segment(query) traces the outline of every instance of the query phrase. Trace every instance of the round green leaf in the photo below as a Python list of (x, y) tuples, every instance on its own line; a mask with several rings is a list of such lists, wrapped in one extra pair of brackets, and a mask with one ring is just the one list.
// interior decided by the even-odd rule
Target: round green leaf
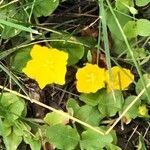
[(69, 53), (68, 65), (74, 65), (75, 64), (83, 57), (84, 53), (84, 47), (82, 45), (70, 43), (65, 43), (67, 44), (63, 44), (62, 46), (64, 50), (65, 51)]
[(117, 0), (115, 4), (116, 4), (116, 8), (121, 11), (127, 13), (128, 13), (129, 9), (129, 7), (134, 6), (134, 4), (133, 0)]
[(80, 100), (84, 102), (89, 105), (94, 106), (96, 106), (99, 102), (99, 98), (100, 92), (99, 91), (95, 93), (85, 94), (81, 94), (80, 96)]
[[(129, 117), (129, 121), (131, 119), (135, 119), (138, 115), (138, 107), (140, 106), (141, 102), (141, 100), (139, 100), (134, 103), (134, 104), (128, 111), (125, 115), (125, 116), (128, 120)], [(136, 97), (137, 96), (130, 96), (125, 99), (125, 103), (124, 103), (122, 112), (125, 110)]]
[[(7, 39), (14, 36), (18, 34), (19, 31), (17, 29), (4, 25), (1, 24), (2, 29), (0, 30), (1, 34), (1, 36), (3, 39)], [(2, 8), (4, 9), (0, 9), (0, 19), (4, 19), (11, 20), (9, 18), (13, 17), (10, 15), (13, 14), (17, 14), (16, 9), (14, 5), (10, 5), (7, 7)], [(9, 13), (10, 12), (12, 13)]]
[[(107, 11), (106, 17), (107, 21), (107, 24), (110, 31), (113, 37), (114, 41), (117, 39), (123, 41), (124, 41), (124, 40), (119, 28), (118, 27), (118, 26), (115, 20), (110, 11)], [(129, 18), (129, 17), (124, 15), (120, 13), (115, 12), (115, 14), (122, 28), (129, 20), (130, 22), (131, 18)]]
[(3, 107), (7, 107), (13, 103), (17, 101), (19, 101), (19, 97), (14, 94), (8, 92), (4, 92), (1, 96), (2, 96), (0, 100), (0, 102)]
[(123, 150), (121, 148), (117, 146), (112, 144), (109, 144), (106, 146), (107, 150)]
[(122, 94), (121, 91), (114, 91), (114, 93), (110, 92), (105, 91), (107, 90), (102, 90), (99, 98), (100, 99), (99, 102), (98, 108), (101, 113), (105, 116), (109, 116), (111, 117), (115, 115), (119, 110), (121, 110), (123, 102)]
[(135, 0), (136, 5), (139, 6), (144, 6), (148, 4), (149, 2), (150, 4), (150, 0)]
[(128, 39), (129, 37), (129, 39), (132, 38), (133, 38), (137, 36), (138, 35), (137, 30), (137, 23), (134, 21), (128, 21), (123, 28), (124, 32)]
[[(75, 37), (71, 36), (67, 33), (64, 33), (60, 35), (56, 34), (51, 34), (51, 40), (55, 40), (51, 42), (52, 47), (56, 48), (60, 50), (62, 50), (68, 53), (69, 54), (68, 65), (73, 65), (77, 63), (84, 55), (84, 46), (78, 42), (80, 41)], [(63, 40), (65, 41), (62, 41)]]
[[(136, 85), (136, 93), (139, 94), (143, 89), (143, 85), (141, 79), (139, 79)], [(150, 83), (150, 74), (144, 74), (143, 77), (144, 81), (146, 85)], [(150, 101), (148, 101), (146, 93), (146, 91), (145, 91), (140, 98), (140, 99), (144, 100), (150, 104)], [(150, 87), (149, 88), (148, 86), (147, 91), (150, 96)]]
[(2, 125), (2, 130), (1, 128), (0, 135), (3, 136), (7, 136), (11, 134), (12, 130), (12, 124), (6, 119), (4, 119), (4, 120), (1, 125)]
[(100, 121), (103, 117), (102, 113), (101, 115), (100, 113), (97, 108), (98, 107), (94, 107), (87, 105), (83, 105), (85, 106), (80, 107), (77, 113), (76, 112), (76, 117), (81, 120), (93, 126), (98, 126), (100, 122)]
[(5, 145), (7, 150), (16, 150), (17, 148), (21, 142), (22, 141), (22, 137), (17, 135), (16, 135), (13, 131), (10, 135), (5, 137), (4, 140)]
[(40, 137), (38, 133), (38, 131), (34, 136), (30, 136), (32, 135), (28, 133), (24, 134), (23, 138), (24, 136), (24, 142), (30, 145), (31, 150), (41, 150), (41, 141), (39, 140), (42, 140), (38, 137)]
[(25, 104), (23, 100), (22, 99), (18, 99), (20, 100), (13, 103), (8, 107), (8, 111), (10, 112), (11, 118), (12, 120), (16, 120), (17, 119), (21, 116), (23, 111), (25, 107)]
[(137, 29), (138, 35), (143, 36), (150, 36), (150, 21), (146, 19), (139, 19), (137, 22)]
[(69, 98), (67, 102), (66, 107), (70, 115), (71, 114), (76, 116), (76, 114), (80, 107), (75, 99), (71, 98)]
[[(144, 48), (132, 48), (132, 51), (135, 58), (139, 58), (142, 59), (146, 57), (148, 53), (147, 52)], [(131, 53), (127, 52), (127, 57), (131, 59), (132, 59), (130, 54)]]
[(69, 122), (69, 118), (63, 116), (55, 112), (50, 112), (52, 113), (47, 113), (45, 117), (44, 116), (44, 120), (47, 124), (51, 125), (60, 124), (65, 124)]
[[(1, 9), (0, 10), (0, 19), (4, 19), (5, 20), (9, 23), (9, 22), (12, 23), (20, 24), (23, 23), (25, 24), (27, 21), (27, 16), (24, 12), (23, 8), (21, 9), (16, 9), (16, 7), (18, 7), (16, 3), (12, 4), (14, 5), (8, 5), (8, 6)], [(1, 36), (3, 39), (7, 39), (15, 36), (21, 32), (22, 31), (16, 28), (11, 27), (6, 25), (1, 25), (2, 29), (2, 31), (0, 31), (1, 32)], [(5, 5), (7, 5), (7, 1), (4, 1)]]
[(5, 118), (6, 118), (11, 121), (11, 120), (13, 121), (17, 119), (21, 116), (23, 111), (25, 108), (25, 104), (24, 100), (15, 95), (16, 94), (9, 93), (5, 92), (7, 93), (3, 93), (0, 103), (1, 103), (2, 107), (5, 111), (6, 113), (4, 114)]
[(42, 1), (40, 0), (36, 0), (34, 6), (33, 12), (36, 17), (47, 16), (48, 16), (53, 13), (56, 8), (57, 8), (59, 4), (59, 0), (46, 0)]
[(84, 131), (81, 136), (82, 138), (81, 142), (80, 140), (80, 144), (82, 148), (82, 149), (87, 150), (100, 150), (106, 146), (106, 145), (110, 144), (113, 140), (112, 136), (110, 134), (106, 135), (102, 135), (96, 132), (91, 130), (86, 130), (88, 131)]
[(142, 134), (140, 134), (139, 137), (139, 141), (137, 146), (137, 150), (147, 150), (146, 144), (145, 141), (145, 136), (144, 138)]
[(66, 150), (74, 150), (78, 143), (80, 139), (80, 138), (76, 130), (72, 128), (72, 127), (68, 125), (67, 126), (60, 124), (58, 124), (47, 128), (46, 133), (47, 138), (48, 138), (50, 143), (55, 147), (59, 149)]
[(15, 36), (20, 33), (20, 30), (7, 26), (4, 26), (3, 30), (1, 34), (1, 36), (3, 39), (7, 39)]
[(16, 135), (21, 136), (23, 136), (25, 134), (23, 133), (30, 132), (31, 128), (29, 125), (24, 122), (20, 121), (21, 120), (17, 121), (16, 119), (15, 123), (18, 125), (13, 125), (13, 131)]
[(15, 69), (13, 70), (17, 71), (21, 73), (23, 68), (25, 67), (27, 62), (31, 59), (30, 53), (31, 49), (31, 47), (25, 47), (27, 48), (23, 48), (16, 52), (16, 53), (12, 61), (11, 65), (12, 69)]
[(115, 38), (114, 42), (112, 51), (114, 51), (112, 52), (119, 55), (122, 54), (124, 51), (125, 53), (125, 49), (127, 49), (127, 47), (124, 41), (116, 38), (115, 37), (114, 35), (113, 38), (114, 40)]

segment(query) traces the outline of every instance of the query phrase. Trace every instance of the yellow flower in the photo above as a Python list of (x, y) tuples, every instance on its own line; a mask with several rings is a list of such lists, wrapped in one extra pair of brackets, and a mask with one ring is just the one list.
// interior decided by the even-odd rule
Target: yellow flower
[(66, 67), (67, 63), (68, 55), (66, 52), (60, 51), (56, 49), (38, 45), (34, 45), (30, 53), (30, 54), (32, 58), (23, 69), (22, 71), (29, 77), (37, 81), (41, 89), (45, 87), (48, 84), (56, 83), (57, 84), (63, 85), (65, 82)]
[(141, 105), (140, 107), (139, 105), (138, 112), (140, 115), (141, 116), (143, 117), (148, 115), (148, 110), (145, 105)]
[(132, 74), (130, 70), (124, 68), (120, 68), (117, 66), (113, 66), (115, 67), (112, 67), (111, 71), (112, 75), (112, 79), (109, 75), (109, 71), (107, 69), (106, 76), (106, 81), (107, 87), (109, 91), (114, 90), (126, 90), (131, 83), (132, 83), (134, 79), (134, 75)]
[(90, 92), (94, 93), (98, 90), (104, 87), (105, 85), (104, 81), (105, 79), (105, 69), (101, 68), (100, 68), (95, 64), (96, 65), (90, 64), (85, 64), (87, 65), (82, 68), (78, 69), (77, 74), (76, 72), (77, 85), (77, 89), (79, 92), (88, 93), (92, 93)]

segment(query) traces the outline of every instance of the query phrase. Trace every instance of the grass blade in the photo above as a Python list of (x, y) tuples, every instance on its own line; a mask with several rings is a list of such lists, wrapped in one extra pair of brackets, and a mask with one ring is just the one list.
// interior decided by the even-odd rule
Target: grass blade
[(9, 21), (3, 20), (5, 19), (0, 19), (0, 23), (5, 25), (8, 26), (21, 30), (21, 31), (25, 31), (31, 33), (40, 35), (42, 33), (40, 33), (36, 30), (29, 28), (31, 27), (26, 27), (22, 25), (17, 24)]

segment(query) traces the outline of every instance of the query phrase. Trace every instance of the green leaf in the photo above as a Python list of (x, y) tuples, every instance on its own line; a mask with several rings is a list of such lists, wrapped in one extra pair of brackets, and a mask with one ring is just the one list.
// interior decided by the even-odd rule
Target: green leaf
[(19, 97), (14, 94), (7, 92), (3, 92), (5, 93), (1, 94), (1, 97), (0, 102), (3, 107), (7, 107), (11, 105), (13, 103), (19, 100)]
[(78, 40), (85, 45), (87, 45), (85, 46), (89, 48), (87, 49), (90, 49), (94, 47), (95, 47), (95, 46), (97, 43), (96, 39), (94, 37), (90, 37), (86, 36), (88, 37), (84, 36), (86, 37), (82, 36), (77, 38), (79, 39)]
[(98, 133), (91, 130), (89, 130), (82, 132), (82, 136), (81, 134), (82, 140), (81, 138), (80, 144), (82, 148), (82, 149), (89, 150), (100, 150), (106, 146), (106, 145), (110, 144), (113, 140), (112, 136), (110, 134), (106, 135), (102, 135)]
[(25, 47), (27, 48), (18, 49), (20, 50), (16, 52), (15, 56), (14, 56), (12, 61), (11, 64), (12, 69), (13, 69), (21, 73), (23, 68), (25, 67), (27, 62), (31, 59), (30, 53), (31, 49), (31, 47)]
[(0, 101), (0, 103), (5, 111), (6, 113), (4, 115), (8, 120), (12, 120), (13, 121), (17, 119), (21, 116), (23, 111), (25, 108), (25, 102), (20, 98), (14, 94), (10, 93), (6, 93), (8, 92), (5, 93), (4, 92)]
[[(15, 131), (16, 135), (20, 135), (21, 132), (22, 134), (22, 135), (24, 142), (30, 145), (31, 150), (40, 150), (41, 148), (41, 141), (40, 137), (42, 137), (37, 133), (40, 133), (34, 130), (36, 130), (35, 128), (35, 124), (32, 129), (32, 134), (31, 131), (31, 127), (27, 124), (25, 122), (19, 121), (19, 123), (17, 127), (19, 128), (18, 130), (14, 130), (14, 133)], [(36, 134), (33, 133), (37, 132), (36, 133)], [(39, 127), (38, 129), (40, 130)], [(20, 129), (20, 134), (19, 132)]]
[(128, 21), (123, 28), (124, 32), (128, 39), (134, 38), (138, 35), (137, 30), (137, 25), (136, 21)]
[(52, 113), (47, 113), (45, 117), (44, 116), (44, 120), (47, 124), (51, 125), (60, 124), (67, 124), (69, 122), (69, 118), (67, 118), (63, 116), (62, 116), (59, 114), (55, 112), (50, 112)]
[[(10, 17), (11, 19), (13, 15), (13, 17), (16, 16), (18, 14), (16, 10), (16, 9), (15, 5), (8, 5), (8, 6), (1, 9), (0, 10), (0, 19), (9, 20), (10, 20)], [(14, 28), (4, 25), (1, 24), (0, 28), (1, 27), (0, 31), (1, 35), (2, 38), (5, 39), (12, 37), (18, 34), (20, 31)], [(7, 4), (5, 0), (4, 5)]]
[(73, 65), (77, 63), (84, 55), (84, 46), (78, 42), (80, 41), (75, 37), (68, 35), (70, 34), (65, 33), (61, 35), (55, 34), (51, 34), (51, 40), (55, 40), (51, 42), (52, 47), (56, 48), (60, 50), (62, 50), (68, 53), (69, 54), (68, 65)]
[(20, 33), (20, 30), (18, 30), (9, 26), (5, 26), (3, 29), (2, 34), (1, 32), (1, 36), (3, 39), (7, 39), (15, 36)]
[(41, 150), (41, 141), (39, 140), (40, 141), (32, 139), (31, 139), (27, 137), (28, 138), (24, 139), (25, 142), (30, 145), (31, 150)]
[(98, 126), (100, 122), (100, 121), (103, 117), (102, 113), (101, 115), (100, 113), (97, 108), (98, 107), (94, 107), (87, 105), (83, 105), (85, 106), (80, 107), (76, 114), (76, 117), (81, 120), (93, 126)]
[(128, 13), (129, 9), (129, 7), (135, 6), (134, 5), (134, 4), (133, 0), (117, 0), (115, 4), (116, 4), (117, 11), (118, 10), (122, 12), (127, 13)]
[(27, 137), (28, 138), (24, 139), (25, 142), (30, 145), (31, 150), (41, 150), (41, 141), (39, 140), (40, 141), (32, 139), (31, 139)]
[(59, 4), (59, 0), (43, 0), (45, 1), (40, 0), (36, 0), (34, 4), (34, 7), (33, 12), (36, 17), (47, 16), (51, 15), (58, 6)]
[(118, 55), (124, 52), (126, 52), (124, 51), (128, 48), (127, 47), (124, 41), (120, 39), (114, 38), (116, 37), (114, 36), (111, 38), (115, 39), (114, 42), (112, 52)]
[[(113, 139), (112, 144), (116, 145), (117, 143), (117, 136), (115, 130), (112, 130), (109, 134), (111, 135)], [(106, 131), (108, 128), (104, 126), (105, 127), (103, 127)]]
[(144, 6), (148, 4), (149, 2), (150, 4), (150, 0), (135, 0), (136, 5), (139, 6)]
[(10, 22), (22, 25), (27, 23), (27, 17), (26, 12), (25, 14), (23, 8), (21, 9), (16, 10), (18, 9), (16, 9), (17, 5), (13, 4), (14, 5), (7, 5), (9, 6), (2, 8), (4, 9), (0, 9), (0, 19), (3, 19), (7, 21), (5, 25), (3, 23), (2, 27), (3, 26), (1, 34), (1, 36), (3, 39), (7, 39), (13, 37), (17, 35), (22, 31), (16, 27), (16, 28), (9, 26), (9, 22)]
[(106, 147), (107, 150), (123, 150), (121, 148), (117, 146), (112, 144), (108, 144)]
[[(110, 11), (107, 11), (107, 16), (106, 14), (107, 20), (107, 25), (111, 33), (114, 38), (113, 37), (114, 41), (117, 39), (124, 41), (124, 40), (119, 28), (118, 27), (118, 26), (113, 16)], [(130, 22), (131, 18), (129, 18), (129, 17), (124, 15), (120, 13), (118, 13), (116, 12), (115, 14), (122, 28), (129, 20)]]
[(17, 135), (16, 135), (13, 131), (10, 135), (3, 138), (4, 142), (5, 145), (7, 150), (16, 150), (20, 143), (21, 143), (22, 139), (22, 137)]
[(3, 136), (3, 127), (4, 129), (3, 125), (2, 118), (0, 118), (0, 136)]
[[(7, 150), (16, 150), (18, 146), (21, 142), (22, 140), (22, 136), (19, 136), (23, 134), (15, 134), (16, 129), (15, 125), (11, 123), (6, 119), (3, 120), (5, 121), (1, 121), (1, 123), (2, 127), (0, 133), (3, 138), (4, 143)], [(15, 123), (17, 124), (18, 122), (16, 121)]]
[[(28, 32), (36, 34), (41, 34), (36, 30), (32, 29), (29, 27), (24, 26), (16, 23), (14, 23), (10, 21), (5, 21), (4, 19), (0, 19), (0, 23), (7, 26), (14, 28), (19, 30)], [(15, 30), (15, 32), (16, 32), (16, 31)]]
[[(8, 5), (8, 6), (1, 9), (0, 10), (0, 18), (1, 28), (0, 33), (1, 31), (1, 36), (3, 39), (7, 39), (15, 36), (21, 32), (22, 31), (24, 31), (32, 33), (39, 34), (38, 31), (34, 30), (29, 27), (24, 26), (26, 25), (28, 21), (28, 17), (23, 8), (23, 7), (18, 8), (20, 9), (15, 9), (19, 6), (15, 3), (11, 5)], [(7, 2), (6, 1), (3, 3), (7, 5)]]
[(68, 124), (67, 126), (60, 124), (58, 124), (47, 128), (46, 133), (47, 138), (48, 138), (50, 143), (55, 147), (59, 149), (66, 150), (71, 150), (75, 149), (75, 148), (77, 145), (80, 139), (79, 135), (78, 135), (77, 131), (70, 126)]
[(121, 91), (114, 91), (114, 95), (112, 92), (107, 92), (106, 90), (102, 90), (99, 98), (100, 99), (99, 102), (98, 108), (101, 113), (105, 116), (109, 116), (111, 117), (115, 115), (119, 110), (121, 110), (123, 102), (122, 94)]
[(8, 107), (8, 111), (9, 111), (11, 116), (11, 120), (15, 120), (19, 118), (21, 116), (24, 109), (25, 105), (24, 101), (20, 99), (20, 100), (15, 102)]
[[(114, 53), (119, 55), (120, 54), (123, 52), (124, 52), (125, 49), (127, 49), (126, 45), (124, 41), (124, 39), (113, 16), (110, 11), (107, 11), (107, 15), (106, 17), (107, 21), (107, 25), (111, 33), (111, 36), (114, 43), (113, 44), (112, 51), (113, 55)], [(126, 23), (132, 19), (126, 15), (124, 15), (118, 12), (115, 12), (115, 14), (122, 28), (123, 28)]]
[[(141, 103), (141, 101), (139, 100), (134, 103), (134, 104), (128, 111), (125, 115), (124, 117), (127, 119), (125, 119), (127, 124), (128, 123), (129, 123), (131, 119), (135, 119), (138, 115), (138, 109)], [(137, 96), (130, 96), (126, 98), (123, 106), (122, 112), (127, 108), (136, 97)]]
[[(143, 89), (143, 85), (141, 79), (139, 79), (136, 85), (136, 90), (137, 96)], [(150, 74), (144, 74), (143, 77), (144, 81), (146, 85), (150, 83)], [(140, 99), (144, 100), (150, 104), (150, 101), (148, 101), (147, 96), (145, 91), (140, 98)], [(147, 91), (150, 96), (150, 87), (149, 88), (148, 86)]]
[(9, 136), (11, 134), (12, 130), (12, 126), (9, 121), (8, 121), (5, 119), (2, 124), (3, 126), (2, 133), (0, 134), (4, 137)]
[(141, 135), (139, 135), (139, 144), (137, 146), (137, 150), (147, 150), (146, 145), (145, 147), (144, 137)]
[[(140, 59), (144, 59), (148, 54), (148, 52), (143, 48), (132, 48), (132, 51), (135, 58), (138, 59), (139, 58)], [(127, 57), (131, 59), (132, 59), (130, 54), (129, 53), (128, 51), (127, 53)]]
[(30, 135), (32, 134), (27, 133), (29, 134), (24, 134), (23, 139), (24, 137), (24, 142), (30, 145), (31, 150), (41, 150), (41, 140), (39, 138), (38, 134), (37, 134), (33, 136)]
[(137, 24), (137, 29), (138, 35), (143, 36), (150, 36), (150, 21), (146, 19), (138, 19)]
[(71, 114), (76, 116), (76, 114), (80, 107), (75, 99), (71, 98), (69, 98), (67, 102), (66, 107), (70, 115)]
[(81, 94), (79, 99), (87, 104), (92, 106), (96, 106), (99, 102), (99, 98), (100, 92), (98, 91), (99, 92), (88, 94)]
[(67, 110), (71, 111), (71, 114), (77, 118), (89, 124), (94, 126), (98, 126), (100, 122), (103, 117), (103, 115), (98, 111), (97, 107), (94, 107), (89, 105), (85, 105), (80, 107), (77, 102), (73, 99), (69, 99), (69, 101), (67, 103)]
[[(27, 132), (30, 132), (31, 128), (29, 125), (24, 122), (20, 121), (21, 120), (16, 120), (14, 125), (13, 123), (13, 131), (16, 135), (21, 136), (25, 135)], [(17, 124), (17, 125), (16, 126), (16, 124)]]

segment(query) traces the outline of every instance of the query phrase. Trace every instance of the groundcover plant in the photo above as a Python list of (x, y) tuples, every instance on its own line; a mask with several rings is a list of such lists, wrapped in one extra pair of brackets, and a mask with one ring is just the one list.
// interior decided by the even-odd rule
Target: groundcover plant
[(150, 92), (150, 17), (149, 13), (150, 0), (80, 0), (76, 1), (70, 0), (1, 0), (0, 3), (0, 149), (13, 150), (96, 150), (125, 150), (129, 149), (146, 150), (150, 149), (150, 122), (149, 118)]

